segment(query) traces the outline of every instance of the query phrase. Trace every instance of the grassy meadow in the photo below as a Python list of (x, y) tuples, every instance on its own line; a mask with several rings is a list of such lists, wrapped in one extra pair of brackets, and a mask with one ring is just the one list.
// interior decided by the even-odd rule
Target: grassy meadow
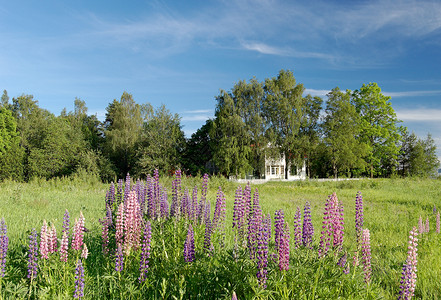
[[(221, 186), (226, 198), (225, 242), (220, 247), (221, 235), (212, 235), (214, 252), (209, 256), (203, 251), (204, 225), (194, 225), (196, 255), (193, 262), (185, 262), (183, 258), (183, 246), (186, 239), (188, 220), (152, 221), (151, 253), (146, 281), (138, 283), (140, 251), (131, 253), (125, 258), (123, 271), (116, 272), (113, 252), (107, 256), (102, 253), (100, 220), (105, 216), (105, 195), (110, 185), (101, 183), (92, 177), (75, 177), (48, 181), (36, 180), (29, 183), (0, 182), (0, 218), (4, 218), (8, 229), (9, 247), (6, 262), (6, 276), (0, 279), (0, 299), (71, 299), (75, 289), (75, 266), (80, 254), (70, 250), (68, 263), (61, 262), (58, 253), (52, 254), (48, 260), (40, 260), (37, 278), (32, 281), (27, 278), (27, 258), (29, 235), (33, 227), (39, 232), (44, 220), (55, 225), (60, 240), (65, 209), (69, 211), (72, 226), (80, 211), (84, 214), (86, 230), (84, 240), (89, 250), (89, 256), (82, 261), (85, 269), (84, 299), (231, 299), (234, 290), (239, 299), (394, 299), (398, 297), (402, 267), (406, 259), (409, 231), (418, 224), (418, 217), (429, 218), (430, 232), (418, 236), (418, 267), (415, 297), (425, 299), (441, 299), (441, 234), (436, 234), (434, 206), (441, 210), (441, 180), (417, 179), (381, 179), (331, 182), (272, 182), (251, 186), (252, 193), (258, 188), (263, 214), (270, 213), (274, 224), (274, 211), (282, 209), (292, 232), (296, 207), (303, 208), (307, 200), (311, 205), (311, 216), (315, 231), (313, 249), (302, 247), (295, 249), (291, 232), (289, 271), (280, 271), (274, 254), (274, 227), (269, 248), (267, 288), (260, 285), (256, 277), (257, 268), (255, 262), (250, 259), (246, 248), (235, 249), (232, 225), (235, 191), (240, 184), (215, 177), (210, 179), (207, 198), (211, 204), (211, 217), (215, 208), (217, 190)], [(344, 207), (344, 235), (343, 252), (332, 253), (320, 259), (317, 253), (326, 198), (334, 192)], [(372, 279), (369, 285), (364, 283), (362, 266), (352, 267), (352, 257), (356, 249), (355, 234), (355, 196), (358, 191), (362, 192), (364, 211), (364, 227), (370, 230), (372, 260)], [(201, 178), (182, 178), (182, 185), (191, 191), (196, 184), (201, 189)], [(345, 274), (337, 262), (344, 252), (348, 253), (349, 274)], [(171, 202), (171, 187), (173, 178), (164, 177), (159, 180), (169, 193), (168, 202)]]

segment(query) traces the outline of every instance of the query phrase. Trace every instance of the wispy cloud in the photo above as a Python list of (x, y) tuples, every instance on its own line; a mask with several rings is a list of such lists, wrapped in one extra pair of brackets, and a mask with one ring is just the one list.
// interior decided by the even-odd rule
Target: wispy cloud
[(213, 114), (215, 112), (211, 109), (201, 109), (199, 110), (187, 110), (180, 112), (183, 114), (205, 114), (203, 113), (207, 114), (209, 113)]
[(393, 92), (383, 92), (384, 95), (392, 97), (415, 97), (422, 96), (437, 95), (441, 94), (441, 90), (428, 90), (426, 91), (413, 91)]
[(187, 110), (183, 111), (180, 113), (181, 117), (181, 120), (187, 122), (196, 122), (205, 121), (211, 118), (213, 118), (214, 112), (212, 109), (199, 109), (197, 110)]
[(304, 95), (311, 94), (309, 95), (316, 96), (321, 96), (319, 97), (325, 96), (331, 91), (329, 90), (325, 90), (309, 89), (305, 89), (304, 91)]
[(417, 109), (419, 108), (415, 109), (400, 109), (395, 111), (397, 115), (398, 119), (403, 120), (401, 121), (428, 122), (441, 122), (441, 109), (433, 109), (423, 108)]

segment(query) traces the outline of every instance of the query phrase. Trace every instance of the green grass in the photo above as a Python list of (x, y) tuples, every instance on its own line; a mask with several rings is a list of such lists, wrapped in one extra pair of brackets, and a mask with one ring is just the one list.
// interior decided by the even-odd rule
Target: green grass
[[(36, 228), (39, 233), (43, 219), (55, 224), (60, 235), (64, 211), (68, 209), (71, 216), (71, 224), (83, 212), (88, 230), (85, 237), (90, 253), (86, 263), (86, 278), (85, 299), (121, 298), (128, 299), (146, 298), (151, 299), (230, 299), (233, 289), (240, 299), (372, 299), (397, 299), (402, 266), (406, 258), (408, 235), (413, 226), (417, 226), (419, 217), (430, 219), (431, 232), (419, 236), (416, 298), (441, 299), (441, 235), (435, 233), (435, 215), (432, 211), (434, 205), (441, 209), (441, 189), (439, 180), (404, 179), (384, 179), (332, 182), (270, 182), (252, 187), (253, 192), (258, 187), (262, 210), (273, 217), (277, 209), (284, 209), (286, 219), (292, 228), (296, 207), (303, 209), (306, 201), (310, 202), (312, 210), (312, 220), (315, 230), (315, 249), (293, 249), (291, 241), (290, 271), (280, 272), (275, 261), (269, 259), (269, 276), (266, 289), (262, 289), (257, 282), (255, 264), (249, 260), (245, 250), (240, 250), (234, 259), (233, 252), (234, 237), (231, 229), (235, 191), (238, 185), (216, 177), (210, 180), (208, 198), (214, 211), (217, 190), (220, 185), (227, 198), (227, 215), (225, 248), (218, 247), (215, 239), (215, 255), (206, 256), (202, 250), (204, 227), (195, 225), (196, 243), (196, 261), (190, 264), (183, 262), (182, 250), (187, 228), (185, 222), (175, 222), (155, 223), (153, 227), (152, 252), (147, 282), (141, 285), (137, 282), (139, 253), (134, 253), (126, 259), (126, 265), (122, 275), (115, 271), (113, 258), (101, 255), (101, 230), (98, 220), (104, 216), (104, 198), (108, 185), (97, 182), (93, 177), (81, 178), (77, 178), (26, 183), (4, 182), (0, 184), (0, 216), (6, 219), (10, 244), (7, 261), (7, 275), (0, 281), (2, 298), (37, 298), (58, 299), (71, 298), (74, 290), (73, 276), (76, 259), (75, 254), (71, 254), (67, 264), (63, 265), (56, 254), (42, 265), (37, 279), (33, 284), (36, 292), (29, 293), (32, 287), (26, 277), (28, 236), (31, 229)], [(364, 227), (370, 229), (373, 273), (372, 282), (369, 286), (364, 285), (361, 266), (354, 270), (351, 264), (351, 273), (346, 276), (336, 264), (338, 258), (331, 254), (323, 259), (318, 259), (316, 247), (319, 241), (324, 204), (328, 196), (335, 192), (344, 206), (345, 220), (344, 250), (349, 253), (348, 262), (355, 250), (355, 196), (358, 191), (362, 192), (364, 203)], [(185, 178), (182, 185), (191, 188), (195, 185), (200, 186), (200, 178)], [(171, 178), (161, 178), (161, 183), (171, 191)]]

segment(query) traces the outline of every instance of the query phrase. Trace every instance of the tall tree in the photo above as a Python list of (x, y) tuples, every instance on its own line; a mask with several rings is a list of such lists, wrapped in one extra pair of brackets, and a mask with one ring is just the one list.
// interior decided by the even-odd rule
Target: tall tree
[(6, 90), (4, 90), (1, 98), (1, 106), (5, 108), (9, 109), (9, 98), (8, 94)]
[[(303, 84), (297, 84), (292, 72), (285, 70), (281, 70), (277, 77), (265, 80), (265, 84), (266, 100), (263, 104), (264, 115), (267, 123), (272, 129), (274, 140), (270, 141), (272, 145), (278, 148), (280, 152), (285, 157), (286, 167), (292, 162), (294, 157), (299, 157), (299, 146), (300, 142), (299, 133), (302, 118), (304, 102), (302, 96), (304, 89)], [(285, 167), (285, 178), (287, 178), (289, 170)]]
[(162, 104), (149, 119), (144, 124), (140, 141), (137, 147), (137, 153), (136, 171), (138, 175), (145, 176), (152, 173), (156, 168), (167, 174), (172, 174), (174, 170), (180, 167), (180, 159), (184, 150), (185, 142), (185, 138), (180, 123), (180, 118), (178, 114), (173, 114)]
[(351, 102), (351, 91), (342, 92), (337, 86), (329, 93), (326, 107), (324, 121), (322, 125), (324, 136), (324, 141), (328, 150), (334, 175), (336, 179), (339, 171), (343, 170), (348, 171), (352, 168), (363, 168), (365, 164), (364, 159), (367, 150), (365, 144), (356, 139), (361, 130), (360, 123), (360, 117), (355, 108)]
[(210, 136), (213, 129), (213, 120), (209, 119), (204, 125), (191, 135), (191, 138), (187, 140), (185, 151), (183, 157), (183, 163), (184, 167), (189, 173), (193, 175), (202, 174), (206, 173), (213, 172), (213, 164), (212, 166), (214, 144)]
[(383, 95), (379, 86), (375, 83), (371, 83), (367, 85), (364, 84), (359, 90), (354, 91), (352, 99), (354, 105), (361, 118), (361, 123), (360, 140), (364, 143), (369, 146), (366, 160), (369, 166), (371, 179), (375, 175), (385, 176), (389, 175), (395, 171), (393, 168), (395, 167), (400, 148), (399, 144), (401, 136), (399, 131), (398, 120), (390, 102), (390, 97)]
[(220, 172), (227, 176), (233, 175), (235, 176), (244, 175), (252, 169), (249, 160), (251, 149), (250, 135), (244, 122), (240, 115), (238, 106), (234, 99), (233, 95), (222, 90), (217, 98), (217, 102), (215, 114), (215, 119), (213, 129), (212, 138), (217, 144), (214, 150), (213, 159)]
[(134, 101), (132, 95), (124, 91), (119, 101), (115, 99), (106, 109), (107, 110), (106, 117), (104, 124), (104, 131), (105, 139), (104, 150), (106, 154), (117, 168), (118, 176), (123, 177), (128, 173), (132, 171), (136, 161), (136, 147), (140, 139), (143, 126), (143, 122), (142, 107)]

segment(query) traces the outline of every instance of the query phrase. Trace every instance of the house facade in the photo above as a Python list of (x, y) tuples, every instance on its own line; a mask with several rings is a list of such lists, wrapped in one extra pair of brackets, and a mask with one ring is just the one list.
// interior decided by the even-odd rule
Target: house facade
[(290, 164), (286, 165), (285, 157), (283, 154), (277, 159), (265, 157), (265, 180), (278, 180), (285, 179), (285, 171), (288, 167), (288, 176), (287, 180), (306, 180), (306, 162), (304, 159), (302, 167), (300, 167)]

